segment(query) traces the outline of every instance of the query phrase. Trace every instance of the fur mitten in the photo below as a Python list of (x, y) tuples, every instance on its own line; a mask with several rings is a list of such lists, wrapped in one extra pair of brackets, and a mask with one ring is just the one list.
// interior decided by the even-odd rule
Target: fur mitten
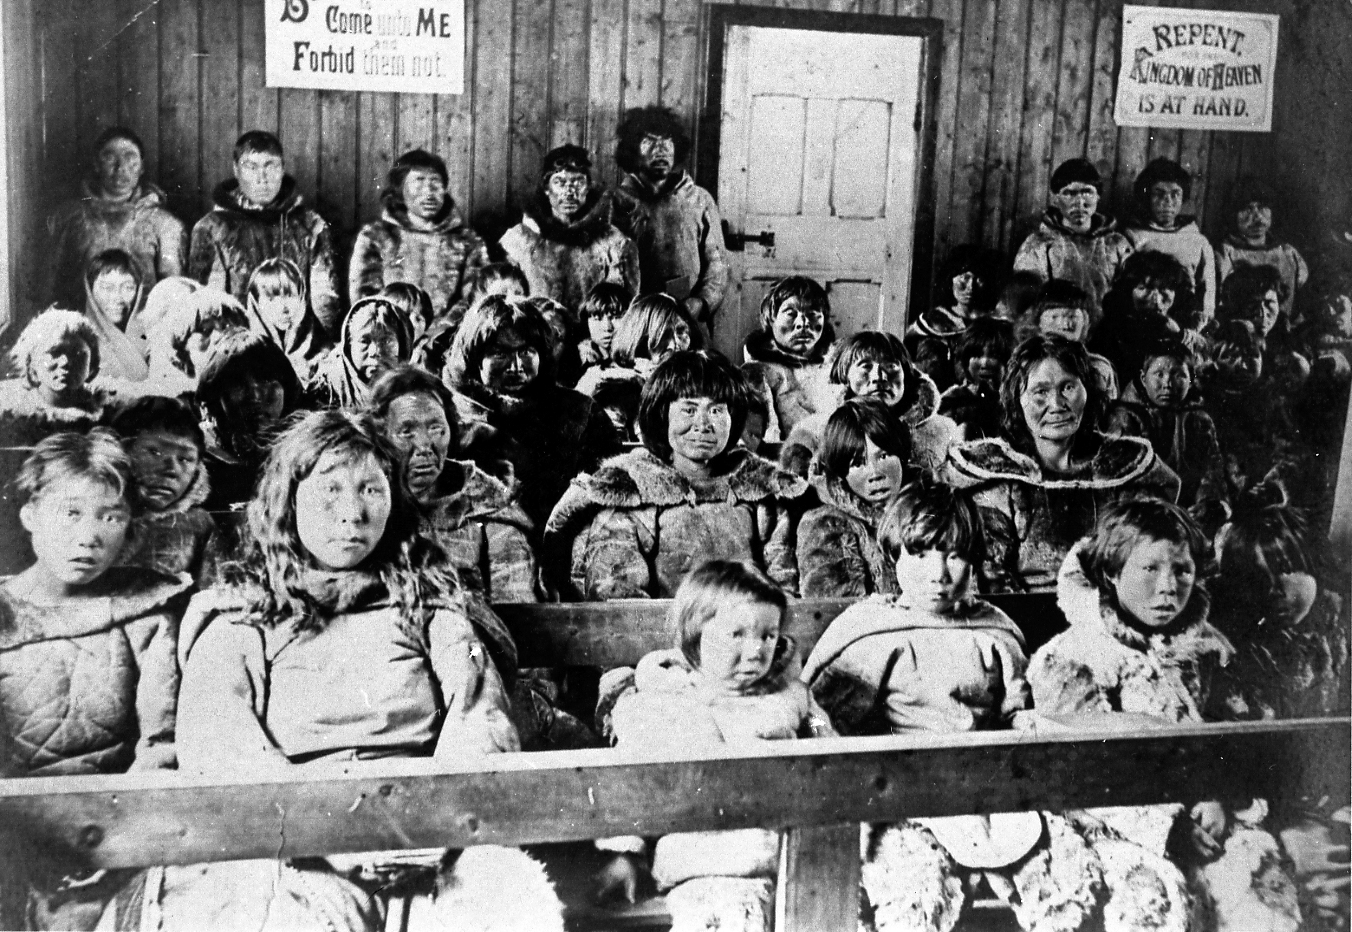
[(671, 932), (771, 932), (774, 911), (774, 881), (767, 878), (699, 877), (681, 883), (666, 894), (666, 902), (672, 917)]
[(456, 858), (451, 851), (443, 862), (433, 896), (415, 898), (410, 905), (406, 932), (564, 932), (563, 907), (542, 865), (520, 850), (492, 845), (465, 848)]
[(950, 932), (956, 926), (967, 900), (963, 872), (929, 830), (909, 822), (902, 822), (894, 825), (876, 826), (867, 846), (861, 872), (861, 882), (870, 904), (876, 932)]

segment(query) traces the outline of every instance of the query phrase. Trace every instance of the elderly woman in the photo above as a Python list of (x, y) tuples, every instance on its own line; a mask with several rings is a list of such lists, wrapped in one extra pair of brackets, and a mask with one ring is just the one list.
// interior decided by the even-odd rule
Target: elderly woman
[(644, 388), (638, 418), (645, 446), (608, 461), (595, 473), (579, 476), (555, 509), (546, 528), (546, 551), (556, 555), (553, 571), (569, 566), (568, 578), (559, 581), (561, 589), (573, 599), (670, 598), (689, 569), (709, 559), (750, 560), (791, 593), (797, 590), (797, 576), (787, 504), (805, 493), (806, 483), (736, 445), (747, 415), (747, 389), (741, 375), (722, 357), (694, 351), (677, 352), (656, 367)]
[(549, 326), (540, 313), (524, 301), (492, 296), (468, 313), (453, 342), (444, 375), (454, 392), (455, 410), (461, 429), (461, 450), (491, 473), (507, 472), (520, 483), (522, 507), (536, 526), (542, 526), (574, 475), (597, 466), (602, 459), (619, 451), (619, 442), (605, 412), (585, 395), (556, 384)]
[(491, 602), (535, 601), (536, 559), (529, 539), (534, 526), (516, 502), (516, 489), (486, 473), (473, 463), (449, 458), (458, 435), (453, 396), (436, 377), (420, 369), (402, 366), (385, 371), (372, 385), (369, 409), (401, 456), (401, 479), (410, 497), (416, 504), (423, 532), (442, 546), (458, 573), (463, 587), (480, 592)]
[(949, 484), (973, 490), (985, 522), (990, 554), (984, 570), (993, 589), (1052, 591), (1065, 556), (1075, 542), (1093, 529), (1098, 514), (1106, 503), (1135, 494), (1177, 500), (1180, 480), (1141, 438), (1105, 436), (1098, 431), (1106, 403), (1084, 345), (1061, 337), (1036, 335), (1019, 344), (1010, 360), (1001, 388), (1003, 437), (968, 441), (950, 449), (943, 477)]

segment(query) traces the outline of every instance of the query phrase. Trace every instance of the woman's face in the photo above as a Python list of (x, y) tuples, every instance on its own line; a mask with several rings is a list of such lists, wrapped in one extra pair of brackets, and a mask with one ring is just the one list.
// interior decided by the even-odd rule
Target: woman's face
[(1042, 334), (1052, 336), (1060, 336), (1075, 342), (1081, 342), (1086, 338), (1089, 320), (1085, 311), (1077, 307), (1051, 307), (1042, 311), (1039, 320), (1039, 328)]
[(88, 378), (91, 362), (90, 348), (81, 339), (68, 339), (44, 352), (34, 352), (31, 362), (30, 370), (38, 390), (49, 403), (57, 403), (74, 397), (83, 389)]
[(849, 489), (866, 502), (876, 505), (886, 502), (901, 487), (904, 468), (901, 458), (894, 454), (883, 450), (870, 437), (865, 437), (865, 450), (850, 467), (846, 477), (846, 483)]
[(107, 200), (120, 201), (128, 199), (138, 188), (143, 169), (141, 153), (137, 146), (126, 138), (114, 138), (105, 143), (97, 153), (95, 165), (96, 176), (103, 195)]
[(113, 322), (120, 329), (125, 329), (137, 296), (137, 284), (135, 278), (124, 271), (114, 269), (105, 272), (97, 277), (90, 288), (97, 305)]
[(395, 398), (389, 405), (385, 421), (386, 431), (391, 441), (403, 457), (405, 484), (412, 496), (419, 501), (424, 501), (433, 494), (448, 457), (451, 441), (451, 430), (442, 403), (428, 393), (416, 392)]
[(390, 485), (377, 460), (368, 453), (355, 456), (328, 450), (319, 457), (312, 472), (297, 485), (295, 492), (296, 525), (301, 544), (319, 568), (332, 571), (348, 570), (358, 566), (374, 551), (384, 534), (392, 506)]
[(529, 346), (525, 338), (510, 327), (497, 332), (486, 348), (480, 366), (480, 380), (486, 388), (497, 393), (515, 396), (522, 394), (531, 384), (539, 373), (540, 357), (537, 350)]
[(847, 385), (852, 396), (876, 398), (890, 407), (901, 399), (905, 389), (903, 369), (898, 361), (889, 359), (871, 359), (861, 358), (854, 361), (847, 370)]
[(287, 333), (299, 323), (303, 316), (305, 305), (304, 298), (298, 294), (286, 295), (281, 294), (258, 298), (257, 305), (260, 315), (267, 324), (282, 333)]
[(1079, 430), (1088, 398), (1087, 390), (1080, 378), (1068, 371), (1056, 360), (1051, 358), (1041, 360), (1030, 369), (1020, 399), (1026, 425), (1034, 439), (1039, 441), (1068, 442)]
[(668, 442), (672, 450), (673, 463), (677, 468), (694, 466), (702, 468), (727, 448), (731, 434), (732, 414), (728, 404), (705, 397), (679, 399), (670, 403), (668, 409)]
[(1148, 359), (1142, 371), (1141, 381), (1149, 401), (1159, 407), (1169, 409), (1181, 406), (1186, 399), (1191, 388), (1192, 380), (1189, 365), (1175, 358), (1167, 356), (1159, 356)]
[(805, 307), (797, 297), (790, 297), (780, 304), (771, 322), (772, 335), (775, 342), (782, 350), (793, 355), (806, 356), (814, 349), (823, 334), (825, 325), (825, 314), (819, 309)]
[(1166, 316), (1173, 306), (1176, 296), (1176, 292), (1162, 283), (1151, 280), (1147, 280), (1136, 285), (1132, 292), (1133, 306), (1138, 314)]
[(1118, 575), (1110, 578), (1116, 589), (1119, 607), (1146, 628), (1163, 628), (1177, 618), (1187, 604), (1195, 583), (1196, 567), (1188, 547), (1183, 543), (1145, 538), (1135, 546)]

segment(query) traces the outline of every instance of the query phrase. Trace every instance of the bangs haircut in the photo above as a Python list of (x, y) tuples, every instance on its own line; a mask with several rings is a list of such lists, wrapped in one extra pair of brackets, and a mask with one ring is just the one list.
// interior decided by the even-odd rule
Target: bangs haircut
[(581, 321), (585, 324), (589, 319), (600, 316), (618, 319), (624, 315), (633, 300), (633, 296), (627, 288), (620, 284), (612, 282), (600, 282), (592, 287), (579, 305), (578, 312)]
[(986, 550), (983, 528), (978, 507), (969, 493), (937, 482), (923, 476), (902, 487), (886, 509), (878, 527), (877, 540), (890, 561), (896, 562), (902, 550), (913, 556), (931, 549), (955, 554), (973, 564), (979, 564), (984, 559)]
[(34, 356), (77, 341), (85, 344), (89, 354), (89, 374), (86, 382), (93, 380), (99, 369), (100, 358), (98, 337), (89, 321), (81, 313), (52, 307), (36, 316), (23, 330), (10, 351), (10, 359), (16, 374), (24, 379), (31, 389), (39, 384), (32, 371), (32, 361)]
[(177, 437), (192, 440), (196, 445), (200, 456), (205, 450), (205, 439), (196, 412), (179, 399), (156, 396), (148, 396), (137, 400), (116, 415), (111, 424), (112, 429), (127, 443), (134, 441), (140, 434), (150, 432), (161, 432)]
[(845, 401), (831, 416), (824, 429), (820, 457), (822, 465), (830, 476), (845, 482), (850, 469), (865, 458), (867, 438), (883, 452), (897, 456), (905, 467), (909, 463), (911, 451), (910, 430), (904, 423), (891, 416), (883, 403), (875, 399), (856, 399)]
[(402, 361), (407, 361), (411, 355), (413, 343), (412, 325), (403, 308), (382, 296), (369, 296), (354, 303), (348, 313), (348, 319), (343, 329), (344, 341), (351, 339), (361, 327), (379, 327), (395, 335), (398, 342), (398, 358)]
[(1106, 397), (1100, 386), (1087, 350), (1082, 343), (1057, 336), (1034, 334), (1016, 346), (1007, 364), (1000, 390), (1001, 425), (1007, 438), (1016, 449), (1034, 456), (1037, 449), (1023, 413), (1021, 397), (1033, 368), (1044, 360), (1055, 360), (1066, 372), (1080, 379), (1086, 393), (1086, 404), (1076, 437), (1094, 433), (1102, 421), (1108, 405)]
[(1182, 189), (1183, 200), (1187, 201), (1191, 196), (1192, 184), (1191, 174), (1178, 162), (1164, 157), (1159, 157), (1148, 163), (1135, 180), (1134, 191), (1138, 199), (1144, 206), (1148, 207), (1151, 188), (1158, 182), (1178, 184)]
[(278, 137), (271, 132), (260, 130), (252, 130), (244, 133), (237, 139), (233, 151), (233, 161), (237, 164), (244, 156), (252, 154), (271, 154), (284, 159), (283, 147)]
[(712, 560), (700, 565), (687, 574), (676, 591), (669, 609), (669, 617), (674, 633), (675, 644), (692, 669), (700, 670), (700, 643), (704, 626), (723, 608), (747, 603), (773, 605), (778, 611), (781, 632), (786, 622), (788, 602), (785, 592), (754, 565), (742, 561)]
[(1141, 544), (1159, 541), (1186, 546), (1193, 561), (1198, 579), (1203, 575), (1207, 553), (1207, 541), (1202, 531), (1185, 510), (1174, 504), (1157, 498), (1135, 497), (1115, 501), (1104, 508), (1090, 537), (1078, 555), (1081, 568), (1091, 582), (1113, 607), (1117, 606), (1116, 590), (1112, 578), (1120, 575), (1132, 553)]
[(130, 128), (123, 126), (112, 126), (101, 132), (94, 142), (93, 150), (96, 155), (100, 153), (106, 144), (114, 140), (126, 140), (136, 147), (139, 156), (144, 160), (145, 154), (144, 145), (140, 137)]
[(1134, 313), (1134, 299), (1132, 293), (1140, 285), (1164, 288), (1174, 292), (1174, 301), (1166, 315), (1186, 328), (1198, 324), (1195, 288), (1192, 277), (1177, 259), (1165, 253), (1152, 251), (1133, 252), (1124, 262), (1110, 293), (1105, 299), (1105, 303), (1111, 303), (1115, 311), (1128, 308)]
[(701, 350), (688, 350), (675, 353), (656, 366), (644, 386), (639, 405), (638, 423), (646, 448), (665, 462), (669, 462), (673, 452), (668, 441), (669, 408), (672, 403), (687, 398), (708, 398), (715, 402), (728, 405), (731, 418), (731, 427), (728, 447), (720, 452), (720, 456), (732, 449), (741, 435), (746, 421), (748, 391), (743, 374), (720, 354)]
[(644, 137), (650, 135), (671, 139), (674, 149), (673, 168), (684, 164), (689, 153), (690, 139), (685, 127), (675, 113), (667, 107), (650, 106), (627, 110), (617, 129), (616, 164), (623, 170), (631, 174), (637, 174), (641, 169), (639, 147)]
[(1220, 287), (1219, 303), (1230, 318), (1257, 322), (1261, 316), (1260, 308), (1262, 300), (1269, 291), (1275, 292), (1281, 302), (1289, 297), (1290, 291), (1280, 272), (1272, 266), (1239, 266), (1227, 277)]
[(421, 320), (426, 328), (432, 322), (434, 311), (431, 298), (425, 290), (411, 282), (391, 282), (383, 287), (379, 295), (403, 311), (408, 318)]
[(914, 380), (912, 359), (899, 336), (883, 331), (867, 330), (853, 334), (841, 342), (830, 369), (829, 380), (832, 384), (848, 385), (850, 369), (859, 362), (893, 363), (901, 368), (905, 383), (904, 390), (908, 389)]
[(977, 319), (971, 322), (964, 333), (957, 339), (954, 349), (954, 361), (959, 366), (965, 366), (974, 358), (987, 357), (996, 359), (1007, 364), (1014, 347), (1013, 327), (1009, 322), (995, 318), (987, 317)]
[(829, 338), (832, 333), (829, 317), (830, 306), (828, 294), (824, 288), (813, 279), (802, 276), (789, 276), (778, 281), (767, 291), (760, 304), (760, 317), (762, 328), (768, 330), (781, 308), (788, 300), (796, 298), (803, 309), (819, 311), (825, 319), (824, 340)]
[(265, 298), (305, 296), (306, 292), (304, 277), (296, 264), (285, 258), (276, 257), (265, 260), (257, 266), (249, 278), (248, 287), (248, 298), (257, 301)]
[(88, 261), (85, 272), (85, 282), (90, 288), (101, 276), (114, 272), (118, 272), (128, 275), (139, 287), (141, 283), (141, 272), (130, 254), (120, 249), (108, 249), (97, 254)]
[(972, 273), (977, 280), (974, 285), (970, 306), (979, 310), (989, 310), (993, 307), (1003, 287), (1004, 279), (1008, 273), (1008, 262), (1002, 253), (976, 244), (962, 244), (953, 248), (945, 262), (941, 268), (935, 296), (939, 304), (950, 306), (955, 300), (952, 288), (953, 279), (965, 273)]
[(395, 160), (387, 176), (388, 186), (387, 192), (402, 201), (402, 186), (409, 173), (415, 169), (421, 169), (431, 171), (438, 175), (444, 188), (449, 184), (448, 170), (445, 161), (437, 155), (419, 148), (404, 153)]
[(21, 498), (28, 502), (36, 501), (52, 483), (65, 479), (83, 479), (99, 483), (110, 489), (130, 508), (130, 492), (134, 481), (131, 463), (117, 435), (111, 429), (98, 427), (83, 433), (70, 431), (53, 434), (38, 442), (23, 463), (14, 482)]
[(371, 385), (367, 413), (382, 424), (388, 415), (391, 404), (399, 398), (409, 395), (421, 394), (429, 396), (441, 406), (451, 432), (453, 448), (459, 435), (455, 411), (454, 397), (440, 380), (427, 371), (408, 365), (399, 365), (383, 371)]
[(664, 292), (636, 297), (617, 324), (611, 343), (611, 358), (617, 365), (632, 369), (635, 359), (650, 359), (655, 357), (659, 347), (669, 345), (674, 337), (676, 322), (686, 322), (693, 349), (699, 349), (699, 333), (686, 316), (682, 308), (674, 298)]
[(537, 382), (547, 384), (555, 380), (555, 365), (551, 346), (554, 338), (550, 325), (536, 308), (523, 299), (510, 299), (500, 295), (490, 295), (467, 313), (451, 345), (446, 365), (446, 373), (452, 387), (474, 384), (481, 385), (481, 366), (488, 347), (499, 334), (509, 330), (516, 333), (539, 356)]

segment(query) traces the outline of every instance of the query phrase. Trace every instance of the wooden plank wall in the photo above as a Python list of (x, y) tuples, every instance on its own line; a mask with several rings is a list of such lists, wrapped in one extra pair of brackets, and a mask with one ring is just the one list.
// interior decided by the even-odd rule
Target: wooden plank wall
[[(229, 173), (230, 146), (240, 130), (257, 127), (279, 131), (288, 150), (288, 166), (346, 241), (379, 211), (379, 191), (392, 156), (415, 145), (439, 151), (450, 164), (453, 190), (483, 234), (494, 237), (516, 220), (512, 206), (532, 190), (542, 153), (568, 140), (594, 148), (602, 179), (614, 182), (613, 135), (619, 113), (629, 106), (659, 103), (675, 107), (694, 129), (705, 82), (702, 0), (467, 0), (467, 92), (460, 96), (358, 94), (264, 88), (262, 0), (23, 0), (36, 10), (25, 54), (40, 56), (39, 152), (22, 183), (34, 214), (76, 191), (94, 135), (113, 122), (132, 125), (148, 143), (147, 170), (170, 194), (174, 208), (192, 222), (209, 208), (211, 188)], [(1111, 117), (1121, 9), (1114, 0), (757, 0), (759, 5), (905, 16), (934, 16), (946, 22), (936, 168), (936, 255), (941, 260), (952, 245), (973, 240), (1010, 250), (1027, 234), (1044, 203), (1050, 169), (1065, 158), (1087, 154), (1113, 182), (1107, 209), (1123, 208), (1134, 175), (1155, 155), (1177, 157), (1197, 174), (1194, 208), (1211, 235), (1223, 230), (1222, 203), (1228, 183), (1244, 171), (1274, 172), (1291, 208), (1278, 220), (1299, 244), (1333, 217), (1348, 217), (1345, 179), (1352, 176), (1352, 51), (1352, 5), (1343, 0), (1231, 0), (1226, 7), (1282, 14), (1277, 114), (1272, 134), (1118, 129)], [(1221, 0), (1177, 0), (1181, 6), (1221, 5)]]

